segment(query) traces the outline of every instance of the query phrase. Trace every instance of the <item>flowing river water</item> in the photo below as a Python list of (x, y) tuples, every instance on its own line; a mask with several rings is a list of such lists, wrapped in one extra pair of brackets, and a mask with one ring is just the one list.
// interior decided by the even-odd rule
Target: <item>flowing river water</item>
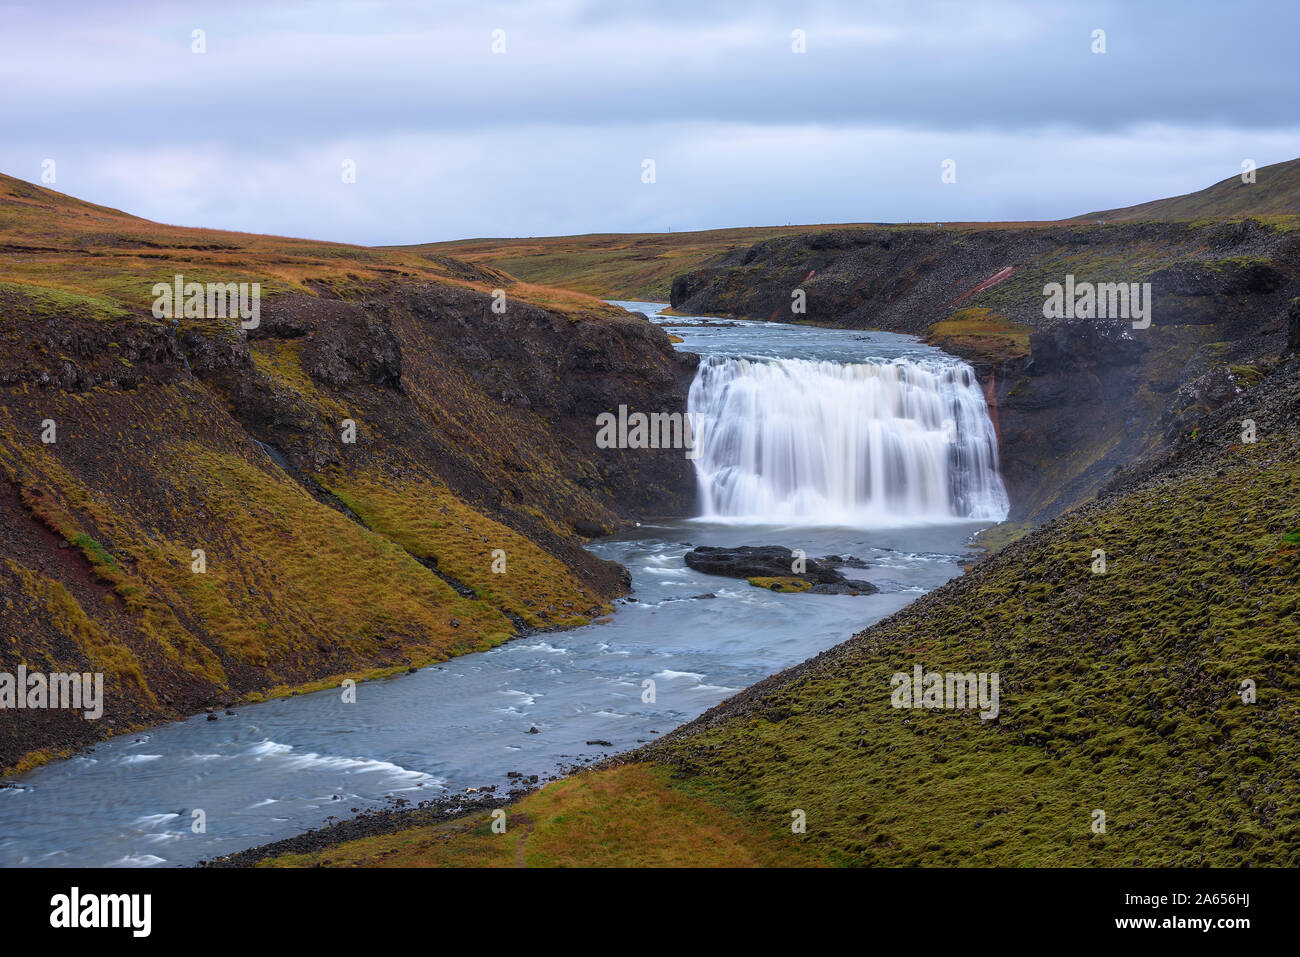
[[(704, 356), (692, 393), (702, 517), (647, 525), (589, 546), (631, 570), (634, 591), (604, 623), (526, 638), (401, 676), (360, 684), (353, 704), (334, 689), (242, 707), (211, 722), (203, 715), (107, 741), (77, 756), (7, 779), (0, 788), (0, 865), (176, 866), (283, 838), (359, 810), (462, 793), (468, 788), (512, 787), (511, 771), (545, 778), (654, 739), (762, 678), (825, 650), (960, 573), (971, 535), (1005, 516), (1006, 498), (996, 472), (996, 444), (978, 387), (967, 366), (906, 336), (783, 325), (659, 316), (660, 304), (623, 302), (625, 308), (646, 313), (685, 340), (678, 347)], [(869, 596), (779, 594), (687, 569), (682, 559), (691, 546), (706, 545), (783, 545), (816, 557), (832, 554), (866, 561), (868, 569), (845, 567), (847, 577), (871, 580), (880, 592)], [(194, 810), (202, 809), (207, 830), (193, 833)], [(654, 681), (654, 702), (643, 702), (644, 680)]]

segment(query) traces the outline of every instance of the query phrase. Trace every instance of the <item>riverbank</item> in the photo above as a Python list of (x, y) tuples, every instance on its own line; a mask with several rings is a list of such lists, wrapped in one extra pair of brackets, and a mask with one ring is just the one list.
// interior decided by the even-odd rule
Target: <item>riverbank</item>
[(680, 867), (820, 867), (820, 862), (794, 839), (769, 833), (719, 807), (674, 790), (665, 771), (643, 764), (610, 764), (593, 789), (585, 772), (512, 802), (486, 800), (467, 813), (455, 804), (368, 816), (208, 863), (212, 867)]

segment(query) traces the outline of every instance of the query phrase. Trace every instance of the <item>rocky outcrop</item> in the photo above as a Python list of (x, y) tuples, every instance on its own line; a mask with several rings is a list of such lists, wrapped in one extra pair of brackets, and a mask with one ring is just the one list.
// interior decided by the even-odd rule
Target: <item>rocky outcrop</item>
[[(760, 577), (794, 577), (820, 583), (829, 583), (842, 580), (842, 576), (834, 569), (813, 558), (806, 558), (796, 564), (796, 556), (787, 548), (780, 546), (751, 546), (729, 547), (700, 546), (687, 553), (684, 559), (687, 566), (703, 573), (737, 578)], [(801, 571), (794, 570), (801, 565)]]
[[(799, 557), (783, 546), (750, 546), (728, 547), (700, 546), (685, 554), (684, 559), (687, 566), (703, 573), (735, 578), (796, 580), (813, 583), (808, 593), (822, 594), (859, 595), (876, 593), (877, 587), (868, 582), (848, 579), (834, 566), (844, 561), (833, 561), (837, 556), (822, 559)], [(865, 567), (855, 562), (855, 567)]]
[(810, 594), (857, 596), (870, 595), (878, 592), (878, 588), (870, 582), (862, 580), (845, 579), (845, 580), (829, 583), (820, 583), (811, 587), (806, 593)]
[[(1156, 321), (1206, 322), (1235, 297), (1277, 295), (1294, 283), (1299, 238), (1256, 221), (1198, 224), (1185, 223), (1052, 224), (1030, 227), (985, 224), (962, 226), (883, 226), (871, 228), (836, 228), (769, 239), (726, 254), (674, 280), (671, 306), (680, 312), (808, 322), (852, 328), (873, 328), (920, 334), (960, 306), (988, 306), (1012, 321), (1037, 329), (1054, 324), (1043, 316), (1043, 286), (1072, 274), (1082, 282), (1151, 282), (1159, 303)], [(805, 292), (806, 313), (792, 311), (792, 291)], [(1264, 313), (1278, 300), (1251, 302)]]
[(345, 320), (323, 324), (303, 351), (302, 362), (305, 371), (315, 380), (337, 388), (346, 387), (357, 382), (401, 391), (401, 373), (402, 348), (391, 328), (381, 319), (367, 315), (359, 315)]

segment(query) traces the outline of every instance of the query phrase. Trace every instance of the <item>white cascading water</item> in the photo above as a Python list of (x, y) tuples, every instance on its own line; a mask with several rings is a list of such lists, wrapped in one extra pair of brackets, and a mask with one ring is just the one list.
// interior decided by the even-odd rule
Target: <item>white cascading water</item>
[(970, 366), (957, 360), (913, 358), (851, 363), (790, 359), (767, 360), (714, 356), (703, 359), (689, 393), (703, 517), (721, 520), (829, 525), (890, 525), (962, 519), (1004, 520), (1010, 504), (998, 470), (997, 440), (980, 386)]

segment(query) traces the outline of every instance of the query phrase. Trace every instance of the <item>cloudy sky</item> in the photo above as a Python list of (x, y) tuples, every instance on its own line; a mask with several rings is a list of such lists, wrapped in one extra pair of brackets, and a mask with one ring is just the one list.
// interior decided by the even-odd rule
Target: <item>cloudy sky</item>
[[(172, 223), (377, 244), (465, 238), (857, 221), (1048, 219), (1191, 191), (1239, 172), (1245, 158), (1262, 165), (1300, 156), (1300, 70), (1294, 65), (1300, 6), (1291, 0), (1112, 0), (913, 0), (780, 3), (763, 0), (542, 0), (402, 3), (373, 0), (170, 2), (5, 2), (0, 24), (0, 171), (40, 183), (44, 161), (54, 159), (55, 189), (152, 219)], [(955, 161), (956, 182), (942, 182), (944, 160)], [(1093, 53), (1095, 30), (1105, 30), (1105, 53)], [(344, 161), (355, 163), (355, 183), (343, 182)]]

